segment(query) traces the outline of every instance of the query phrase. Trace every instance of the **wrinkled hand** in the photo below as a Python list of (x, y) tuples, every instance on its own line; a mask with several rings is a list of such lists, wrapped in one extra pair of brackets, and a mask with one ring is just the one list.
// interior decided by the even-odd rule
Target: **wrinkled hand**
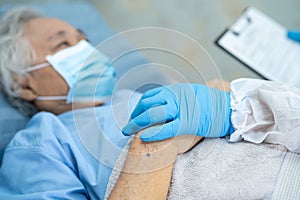
[(230, 120), (231, 113), (230, 104), (230, 93), (215, 89), (199, 84), (176, 84), (157, 88), (147, 91), (142, 97), (131, 115), (131, 119), (127, 125), (122, 130), (124, 135), (130, 135), (135, 134), (141, 130), (150, 127), (149, 129), (144, 130), (140, 137), (145, 142), (161, 140), (184, 134), (192, 134), (205, 137), (220, 137), (228, 135), (233, 132), (233, 129)]
[(288, 31), (287, 33), (287, 37), (297, 42), (300, 42), (300, 31)]

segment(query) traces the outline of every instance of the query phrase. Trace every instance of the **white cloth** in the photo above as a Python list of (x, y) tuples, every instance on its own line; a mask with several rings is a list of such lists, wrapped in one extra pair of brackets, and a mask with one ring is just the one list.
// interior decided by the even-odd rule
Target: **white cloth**
[[(167, 200), (175, 200), (216, 199), (242, 199), (246, 200), (255, 199), (270, 199), (272, 195), (279, 172), (287, 150), (282, 145), (266, 144), (255, 144), (246, 142), (232, 143), (228, 143), (226, 139), (215, 138), (217, 139), (207, 138), (196, 146), (190, 151), (177, 157), (174, 167)], [(109, 195), (113, 189), (120, 174), (128, 152), (131, 143), (131, 139), (122, 152), (115, 166), (109, 181), (104, 199), (108, 199)]]
[(283, 145), (289, 150), (293, 152), (300, 153), (300, 89), (287, 85), (270, 81), (267, 81), (255, 79), (247, 79), (246, 78), (234, 80), (231, 84), (231, 104), (232, 112), (231, 121), (236, 131), (230, 136), (230, 141), (233, 142), (244, 140), (256, 143), (261, 143), (263, 142)]
[(201, 199), (218, 200), (236, 200), (271, 199), (274, 188), (286, 150), (283, 146), (271, 144), (255, 144), (247, 142), (228, 143), (226, 139), (218, 139), (207, 138), (190, 151), (177, 157), (172, 176), (171, 184), (169, 189), (168, 200), (197, 200)]

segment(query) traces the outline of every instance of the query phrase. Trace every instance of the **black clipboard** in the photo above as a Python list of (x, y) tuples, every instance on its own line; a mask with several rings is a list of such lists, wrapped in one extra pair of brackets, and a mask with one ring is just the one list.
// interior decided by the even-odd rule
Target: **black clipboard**
[(228, 28), (226, 29), (218, 36), (214, 42), (215, 46), (216, 45), (225, 52), (236, 60), (240, 63), (245, 66), (249, 69), (254, 73), (262, 78), (266, 80), (270, 80), (258, 72), (242, 60), (235, 56), (236, 55), (228, 51), (227, 50), (227, 49), (220, 45), (218, 42), (223, 36), (225, 34), (230, 30)]
[[(231, 27), (226, 29), (218, 36), (214, 42), (217, 46), (241, 63), (266, 80), (273, 80), (286, 83), (295, 86), (300, 87), (300, 79), (298, 80), (300, 76), (300, 45), (286, 38), (286, 28), (270, 17), (253, 7), (246, 7), (241, 14), (235, 23)], [(274, 42), (265, 42), (266, 47), (270, 46), (268, 50), (263, 51), (260, 42), (264, 43), (264, 40), (259, 37), (261, 36), (269, 39), (273, 37), (280, 39), (282, 45), (276, 49), (271, 47), (275, 45)], [(255, 56), (251, 57), (251, 53), (247, 52), (247, 45), (244, 45), (247, 37), (254, 37), (253, 45), (250, 40), (249, 49), (252, 49), (254, 56), (256, 53), (256, 49), (260, 52), (261, 56), (260, 60)], [(240, 51), (233, 47), (234, 45), (238, 46), (240, 41), (244, 46)], [(280, 47), (283, 46), (288, 51), (282, 53)], [(272, 55), (279, 60), (278, 62), (272, 61)], [(284, 59), (293, 64), (289, 66), (284, 61)], [(293, 56), (288, 55), (286, 52), (293, 52)], [(274, 33), (269, 31), (274, 29)], [(258, 47), (254, 46), (254, 43)], [(279, 59), (281, 55), (283, 57)], [(284, 56), (286, 54), (289, 56)], [(270, 60), (269, 65), (268, 60)]]

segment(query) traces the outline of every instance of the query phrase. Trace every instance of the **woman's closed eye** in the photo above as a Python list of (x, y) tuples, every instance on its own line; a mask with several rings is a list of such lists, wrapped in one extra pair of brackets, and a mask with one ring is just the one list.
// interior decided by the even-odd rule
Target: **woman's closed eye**
[(62, 49), (70, 46), (70, 43), (67, 41), (63, 41), (59, 43), (55, 46), (55, 50), (58, 51), (56, 50), (61, 50)]

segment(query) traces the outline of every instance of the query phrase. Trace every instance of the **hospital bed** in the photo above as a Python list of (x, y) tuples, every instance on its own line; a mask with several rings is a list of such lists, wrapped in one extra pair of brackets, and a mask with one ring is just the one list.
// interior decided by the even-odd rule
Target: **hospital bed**
[[(300, 164), (300, 155), (288, 152), (277, 145), (258, 145), (247, 143), (242, 143), (230, 144), (224, 139), (208, 139), (201, 143), (188, 153), (179, 157), (175, 165), (174, 172), (169, 193), (169, 199), (218, 199), (218, 194), (223, 194), (223, 199), (231, 199), (235, 198), (244, 199), (258, 198), (263, 199), (300, 199), (300, 172), (299, 168)], [(79, 29), (83, 30), (92, 44), (96, 45), (113, 35), (114, 33), (104, 21), (103, 17), (89, 4), (81, 1), (71, 2), (53, 2), (34, 4), (30, 5), (50, 17), (56, 17), (65, 20)], [(6, 146), (17, 131), (25, 127), (29, 119), (28, 117), (24, 116), (14, 108), (7, 102), (2, 94), (0, 94), (0, 164)], [(157, 70), (145, 69), (144, 73), (140, 74), (138, 78), (123, 82), (117, 87), (137, 90), (141, 92), (158, 85), (150, 84), (157, 81), (162, 85), (173, 83), (172, 77)], [(137, 52), (133, 52), (116, 60), (113, 64), (116, 69), (118, 78), (119, 78), (134, 67), (149, 63), (141, 53)], [(126, 50), (132, 48), (131, 44), (125, 38), (117, 42), (117, 48)], [(109, 194), (118, 176), (117, 170), (115, 170), (108, 186), (107, 194)], [(20, 4), (15, 5), (5, 5), (0, 7), (0, 16), (9, 9)], [(150, 83), (136, 89), (139, 84), (138, 79)], [(215, 195), (210, 191), (205, 191), (205, 184), (215, 191)], [(117, 165), (122, 167), (122, 161), (121, 157), (127, 156), (122, 154)], [(236, 163), (245, 163), (243, 166)]]

